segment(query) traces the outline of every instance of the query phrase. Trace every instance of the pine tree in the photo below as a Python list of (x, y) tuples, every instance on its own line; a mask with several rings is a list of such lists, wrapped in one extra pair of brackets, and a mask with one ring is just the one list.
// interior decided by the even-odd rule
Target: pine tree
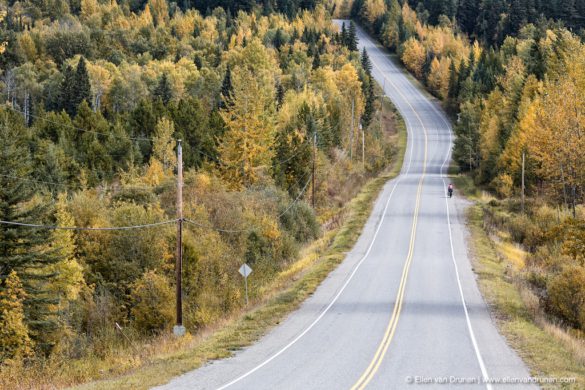
[(348, 35), (345, 22), (342, 23), (340, 38), (340, 42), (343, 46), (347, 46), (348, 39)]
[(367, 81), (365, 84), (365, 92), (364, 90), (365, 98), (365, 103), (364, 112), (362, 118), (364, 128), (367, 128), (370, 124), (373, 118), (374, 112), (374, 103), (375, 99), (374, 86), (374, 82), (372, 78), (368, 77)]
[(73, 106), (74, 86), (75, 73), (70, 65), (68, 65), (63, 72), (63, 80), (61, 84), (59, 109), (66, 111), (70, 116), (74, 116), (77, 108)]
[(278, 28), (273, 39), (273, 45), (279, 52), (280, 50), (280, 48), (286, 43), (284, 38), (283, 33), (281, 28)]
[(173, 97), (173, 93), (171, 85), (167, 74), (163, 73), (161, 77), (157, 86), (153, 92), (153, 96), (156, 98), (162, 99), (161, 100), (165, 106), (171, 101)]
[(362, 51), (361, 60), (362, 67), (366, 72), (369, 76), (371, 76), (372, 66), (371, 59), (370, 61), (369, 56), (365, 48), (365, 46)]
[(221, 91), (222, 99), (220, 105), (222, 107), (227, 107), (231, 105), (233, 101), (233, 87), (231, 73), (231, 68), (229, 64), (228, 64), (224, 78), (222, 84)]
[(71, 99), (71, 103), (76, 113), (79, 106), (84, 100), (89, 104), (92, 100), (91, 86), (89, 76), (86, 65), (85, 59), (81, 57), (76, 69), (74, 80), (73, 89)]
[(455, 61), (451, 61), (449, 69), (449, 75), (448, 98), (448, 106), (451, 111), (454, 112), (457, 110), (457, 104), (459, 91), (458, 78)]
[[(0, 280), (5, 280), (14, 271), (19, 275), (27, 296), (24, 302), (24, 309), (31, 336), (42, 344), (46, 336), (55, 326), (50, 307), (56, 300), (46, 294), (47, 266), (56, 263), (59, 259), (58, 255), (47, 249), (51, 240), (50, 230), (6, 225), (2, 224), (0, 228)], [(37, 192), (31, 181), (25, 181), (30, 178), (33, 170), (30, 153), (27, 142), (24, 135), (28, 133), (19, 114), (8, 112), (0, 112), (0, 137), (4, 145), (0, 149), (0, 220), (17, 222), (42, 223), (46, 221), (47, 209), (34, 199)]]
[(278, 111), (281, 108), (284, 101), (284, 99), (285, 91), (283, 86), (279, 81), (276, 86), (276, 107)]
[(293, 197), (297, 197), (308, 178), (310, 166), (307, 162), (311, 160), (311, 140), (317, 130), (316, 122), (312, 110), (305, 102), (300, 108), (293, 122), (289, 124), (279, 131), (276, 136), (275, 155), (273, 159), (273, 175), (277, 184), (288, 192)]
[(349, 30), (347, 36), (347, 46), (350, 51), (357, 51), (358, 49), (357, 29), (355, 23), (352, 22), (351, 21), (350, 24)]
[(316, 52), (313, 59), (312, 66), (313, 71), (321, 66), (321, 63), (319, 51), (316, 51)]
[(460, 0), (458, 5), (457, 14), (457, 20), (461, 29), (465, 32), (469, 34), (473, 33), (476, 28), (476, 23), (479, 11), (479, 6), (480, 2), (473, 0)]

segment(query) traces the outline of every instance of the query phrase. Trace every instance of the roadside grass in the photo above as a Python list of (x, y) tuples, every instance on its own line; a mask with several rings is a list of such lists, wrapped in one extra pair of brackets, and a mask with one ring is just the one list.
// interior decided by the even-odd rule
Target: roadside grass
[(525, 254), (522, 249), (507, 240), (505, 236), (495, 237), (488, 234), (484, 220), (484, 208), (489, 207), (489, 197), (482, 198), (481, 191), (474, 187), (471, 178), (461, 175), (453, 178), (459, 190), (477, 201), (468, 209), (467, 218), (471, 238), (470, 245), (472, 254), (474, 270), (478, 277), (478, 284), (493, 313), (500, 331), (525, 362), (534, 377), (575, 378), (576, 383), (550, 384), (541, 385), (544, 389), (553, 388), (582, 389), (585, 385), (585, 344), (580, 340), (572, 336), (561, 327), (550, 322), (540, 309), (537, 297), (522, 280), (520, 274)]
[(229, 357), (233, 352), (252, 344), (278, 324), (316, 290), (319, 285), (336, 266), (343, 261), (346, 253), (351, 250), (359, 237), (380, 191), (386, 182), (399, 174), (406, 149), (406, 126), (394, 107), (385, 99), (385, 107), (389, 107), (394, 114), (397, 132), (394, 136), (397, 148), (392, 164), (381, 174), (367, 182), (357, 196), (347, 204), (342, 212), (345, 217), (340, 227), (329, 231), (302, 251), (300, 259), (278, 275), (275, 279), (263, 292), (264, 297), (250, 308), (234, 314), (214, 327), (196, 336), (188, 336), (181, 342), (170, 340), (170, 346), (159, 353), (155, 353), (144, 362), (121, 376), (106, 375), (111, 378), (79, 385), (78, 389), (145, 389), (168, 382), (172, 378), (197, 368), (211, 360)]

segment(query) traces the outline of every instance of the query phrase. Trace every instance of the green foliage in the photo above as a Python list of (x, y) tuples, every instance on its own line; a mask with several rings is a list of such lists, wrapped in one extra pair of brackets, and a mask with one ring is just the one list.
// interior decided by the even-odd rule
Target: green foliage
[(173, 92), (167, 74), (163, 73), (159, 80), (157, 85), (153, 92), (153, 97), (160, 99), (166, 106), (173, 98)]
[[(60, 259), (57, 254), (47, 248), (51, 240), (50, 231), (16, 226), (0, 225), (0, 279), (6, 279), (14, 271), (18, 274), (23, 284), (27, 297), (24, 303), (24, 308), (33, 338), (39, 340), (44, 333), (53, 329), (55, 325), (49, 307), (54, 300), (45, 296), (46, 287), (47, 267)], [(0, 220), (22, 222), (41, 222), (47, 220), (47, 209), (36, 195), (36, 190), (32, 181), (24, 181), (19, 179), (30, 177), (33, 168), (27, 141), (23, 136), (26, 132), (21, 118), (11, 113), (5, 111), (0, 114), (0, 138), (4, 144), (0, 151)]]
[[(37, 3), (22, 20), (18, 3), (8, 5), (6, 22), (2, 24), (8, 44), (0, 57), (3, 73), (0, 89), (9, 105), (0, 111), (0, 219), (65, 226), (108, 227), (149, 224), (175, 218), (175, 140), (182, 139), (185, 174), (185, 216), (202, 226), (184, 225), (184, 273), (185, 325), (193, 332), (231, 314), (243, 304), (241, 279), (236, 271), (244, 260), (255, 264), (251, 293), (260, 295), (277, 273), (296, 259), (300, 247), (320, 235), (319, 218), (332, 218), (338, 208), (352, 197), (369, 175), (385, 168), (389, 139), (367, 132), (367, 170), (344, 158), (353, 99), (356, 127), (365, 109), (366, 126), (373, 111), (373, 83), (365, 81), (369, 72), (368, 61), (355, 52), (355, 26), (350, 26), (342, 43), (323, 5), (310, 12), (298, 12), (298, 2), (265, 2), (264, 12), (279, 8), (295, 18), (232, 11), (253, 6), (214, 9), (206, 15), (158, 0), (150, 0), (148, 4), (84, 1), (69, 8)], [(175, 226), (171, 224), (134, 230), (80, 231), (31, 229), (0, 224), (0, 276), (4, 279), (16, 271), (25, 293), (4, 328), (32, 361), (42, 357), (48, 362), (106, 359), (124, 342), (114, 326), (115, 322), (128, 329), (130, 338), (142, 338), (167, 330), (172, 321), (173, 297), (170, 283), (175, 257)], [(310, 192), (314, 134), (317, 138), (316, 187), (318, 213), (306, 204)], [(28, 355), (26, 334), (34, 345), (34, 355)], [(301, 6), (313, 9), (314, 3), (304, 1)]]
[(131, 293), (133, 304), (131, 312), (134, 322), (134, 326), (140, 331), (146, 333), (155, 333), (169, 328), (173, 322), (174, 314), (174, 308), (169, 303), (174, 297), (173, 290), (164, 276), (158, 274), (154, 271), (147, 271), (131, 286)]
[(585, 268), (582, 266), (568, 266), (565, 270), (552, 278), (547, 285), (548, 297), (548, 304), (551, 311), (568, 322), (572, 326), (585, 330)]

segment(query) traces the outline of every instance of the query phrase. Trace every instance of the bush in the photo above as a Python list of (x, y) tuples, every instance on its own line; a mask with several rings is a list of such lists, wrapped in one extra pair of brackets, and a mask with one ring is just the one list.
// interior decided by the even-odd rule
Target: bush
[(567, 266), (564, 271), (550, 279), (548, 286), (548, 307), (551, 312), (561, 318), (572, 326), (585, 330), (585, 268), (578, 265)]
[(512, 196), (513, 192), (513, 180), (511, 176), (505, 173), (502, 173), (495, 178), (492, 182), (492, 186), (494, 187), (498, 195), (502, 198), (508, 198)]
[(146, 271), (142, 277), (133, 284), (132, 293), (132, 298), (134, 305), (131, 311), (134, 321), (134, 326), (140, 331), (146, 333), (151, 333), (161, 331), (170, 327), (173, 322), (174, 311), (173, 298), (173, 291), (165, 277), (157, 274), (153, 271)]
[(318, 237), (320, 233), (320, 227), (316, 220), (314, 212), (305, 202), (297, 202), (285, 213), (281, 216), (280, 221), (284, 229), (293, 236), (295, 240), (302, 243), (307, 242)]

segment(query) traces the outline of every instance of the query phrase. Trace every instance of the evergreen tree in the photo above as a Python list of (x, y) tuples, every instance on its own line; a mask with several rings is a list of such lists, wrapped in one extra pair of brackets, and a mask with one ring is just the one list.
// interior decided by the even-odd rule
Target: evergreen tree
[(374, 82), (372, 78), (368, 76), (366, 84), (364, 82), (365, 88), (365, 103), (364, 112), (362, 118), (364, 128), (367, 128), (370, 124), (373, 118), (374, 112), (374, 103), (375, 99), (374, 86)]
[(273, 45), (276, 49), (280, 51), (280, 49), (286, 42), (281, 28), (278, 28), (273, 39)]
[(284, 101), (285, 90), (281, 83), (279, 81), (276, 86), (276, 107), (278, 111), (281, 108)]
[[(24, 310), (31, 337), (44, 346), (45, 336), (56, 327), (50, 308), (55, 301), (55, 297), (47, 296), (45, 286), (49, 276), (45, 272), (47, 266), (56, 263), (59, 259), (55, 253), (48, 250), (52, 231), (45, 229), (34, 229), (27, 227), (6, 225), (2, 224), (0, 228), (0, 280), (6, 280), (14, 271), (20, 276), (26, 296), (24, 303)], [(0, 220), (30, 223), (46, 223), (47, 209), (38, 202), (33, 200), (37, 193), (32, 181), (23, 180), (31, 177), (33, 169), (27, 141), (24, 137), (27, 131), (20, 115), (4, 111), (0, 116), (0, 138), (4, 144), (0, 151)]]
[(472, 34), (476, 28), (476, 23), (479, 11), (479, 2), (475, 0), (460, 0), (458, 4), (457, 13), (457, 20), (461, 30), (468, 34)]
[(76, 113), (79, 106), (84, 100), (89, 104), (92, 100), (91, 86), (88, 72), (87, 71), (86, 63), (85, 58), (81, 57), (76, 69), (73, 88), (72, 103)]
[(310, 164), (312, 152), (311, 140), (317, 130), (316, 122), (312, 111), (308, 105), (304, 103), (299, 110), (294, 121), (286, 126), (276, 134), (276, 138), (275, 155), (273, 161), (273, 175), (277, 185), (289, 192), (292, 197), (297, 197), (309, 176)]
[(61, 84), (60, 99), (59, 108), (66, 111), (70, 116), (74, 116), (76, 109), (73, 105), (74, 87), (75, 77), (75, 73), (70, 65), (68, 65), (63, 72), (63, 80)]
[(165, 106), (171, 101), (173, 97), (173, 93), (172, 88), (170, 82), (166, 73), (163, 73), (160, 79), (158, 84), (153, 92), (153, 96), (161, 100)]
[(459, 91), (458, 78), (455, 62), (452, 60), (449, 69), (449, 75), (448, 98), (448, 106), (451, 112), (455, 112), (457, 109), (457, 103)]
[(371, 59), (370, 61), (369, 56), (365, 48), (365, 46), (362, 51), (361, 60), (362, 67), (366, 72), (369, 76), (371, 76), (372, 66)]
[(320, 67), (321, 65), (321, 63), (319, 51), (316, 51), (315, 56), (314, 54), (312, 65), (312, 69), (316, 69)]
[(343, 46), (347, 46), (348, 39), (348, 35), (345, 22), (342, 23), (340, 38), (340, 42)]
[(224, 78), (222, 83), (221, 92), (222, 99), (220, 105), (222, 107), (227, 107), (232, 104), (233, 100), (233, 87), (231, 73), (231, 68), (229, 64), (228, 64)]
[(351, 21), (350, 24), (349, 30), (347, 34), (347, 46), (350, 51), (357, 51), (358, 49), (357, 29), (355, 23), (352, 22)]

